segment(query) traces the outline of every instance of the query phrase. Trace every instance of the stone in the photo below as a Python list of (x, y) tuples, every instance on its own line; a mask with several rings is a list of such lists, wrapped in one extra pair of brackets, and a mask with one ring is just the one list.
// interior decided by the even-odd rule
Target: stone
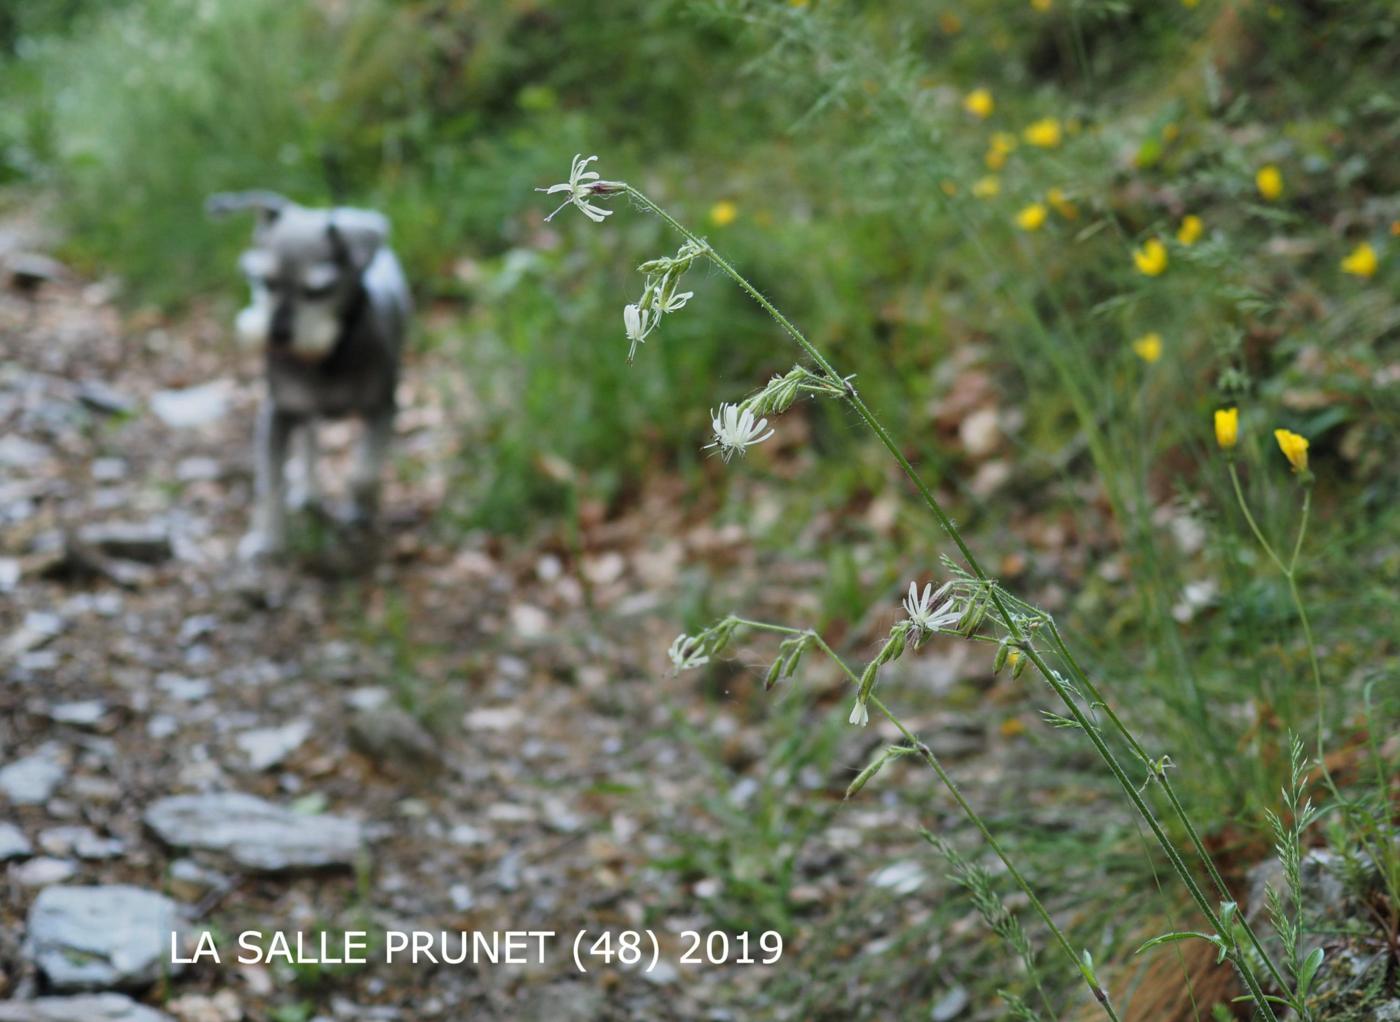
[(299, 719), (278, 727), (256, 729), (237, 734), (234, 742), (247, 758), (249, 767), (255, 771), (267, 770), (279, 764), (303, 744), (311, 734), (312, 725), (309, 720)]
[(364, 842), (363, 827), (358, 821), (329, 814), (305, 815), (243, 792), (170, 796), (149, 806), (142, 819), (169, 846), (208, 853), (255, 872), (275, 872), (353, 866)]
[(118, 838), (102, 837), (89, 827), (80, 825), (66, 825), (47, 828), (38, 835), (38, 843), (46, 853), (57, 856), (74, 855), (82, 859), (93, 860), (113, 858), (125, 852), (125, 843)]
[(78, 533), (79, 542), (98, 551), (106, 556), (148, 564), (156, 564), (169, 559), (173, 554), (170, 532), (165, 523), (158, 521), (140, 522), (114, 522), (96, 523), (83, 527)]
[(357, 713), (350, 722), (348, 736), (350, 746), (380, 767), (392, 769), (432, 769), (441, 765), (441, 757), (436, 742), (418, 720), (400, 708), (392, 706), (382, 706)]
[(106, 415), (123, 415), (131, 413), (134, 409), (134, 405), (130, 398), (100, 380), (89, 380), (81, 383), (78, 390), (78, 398), (81, 403), (92, 410)]
[(108, 711), (108, 705), (101, 700), (93, 699), (54, 704), (49, 711), (50, 718), (56, 722), (81, 727), (93, 727), (101, 723)]
[(178, 973), (183, 966), (169, 961), (170, 933), (182, 931), (185, 921), (183, 908), (159, 893), (128, 885), (47, 887), (35, 900), (29, 914), (25, 950), (28, 957), (44, 973), (53, 989), (62, 992), (138, 988), (151, 984), (167, 973)]
[(32, 854), (32, 847), (24, 833), (19, 827), (12, 823), (0, 821), (0, 862), (27, 857)]
[(968, 1006), (970, 999), (968, 992), (963, 986), (959, 985), (953, 987), (934, 1004), (930, 1013), (930, 1022), (950, 1022), (962, 1014)]
[(0, 1022), (173, 1022), (169, 1015), (138, 1003), (123, 994), (106, 993), (65, 997), (45, 997), (30, 1001), (13, 1001), (0, 1003)]
[(241, 1022), (244, 1016), (241, 1004), (236, 994), (229, 990), (223, 990), (212, 996), (188, 994), (168, 1002), (164, 1006), (182, 1022)]
[(164, 390), (154, 393), (150, 400), (150, 406), (155, 415), (168, 426), (178, 429), (194, 428), (216, 422), (224, 416), (228, 408), (230, 387), (227, 381), (217, 380), (200, 386), (174, 390)]
[(38, 805), (47, 801), (67, 776), (67, 769), (59, 758), (60, 752), (57, 746), (50, 744), (0, 769), (0, 791), (13, 805)]
[(45, 856), (40, 856), (12, 867), (9, 873), (10, 880), (22, 887), (33, 888), (43, 888), (66, 881), (75, 876), (78, 870), (77, 864), (69, 860)]
[(64, 629), (65, 623), (59, 615), (44, 611), (31, 611), (26, 614), (19, 627), (11, 633), (0, 648), (0, 661), (17, 658), (40, 648), (58, 636)]
[(36, 252), (19, 252), (10, 255), (7, 260), (7, 269), (11, 286), (17, 290), (28, 293), (36, 292), (42, 285), (61, 281), (67, 277), (68, 271), (64, 265), (50, 257)]

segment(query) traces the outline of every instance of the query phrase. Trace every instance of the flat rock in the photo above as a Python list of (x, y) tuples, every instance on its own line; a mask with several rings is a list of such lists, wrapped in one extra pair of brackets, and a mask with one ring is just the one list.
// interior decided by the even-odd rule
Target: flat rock
[(65, 623), (59, 615), (45, 611), (31, 611), (26, 614), (19, 627), (12, 632), (0, 647), (0, 661), (20, 657), (44, 646), (63, 631)]
[(351, 747), (375, 763), (378, 767), (390, 769), (433, 769), (441, 765), (441, 757), (436, 742), (418, 720), (400, 708), (389, 706), (381, 706), (356, 713), (350, 722), (348, 736)]
[(9, 871), (9, 879), (21, 887), (32, 888), (44, 888), (67, 881), (78, 873), (78, 865), (71, 860), (47, 856), (40, 856), (12, 866)]
[(32, 854), (32, 848), (23, 831), (17, 826), (8, 822), (0, 822), (0, 862), (26, 857)]
[(81, 543), (98, 551), (106, 556), (149, 564), (155, 564), (169, 559), (173, 554), (170, 532), (166, 524), (158, 521), (141, 522), (112, 522), (96, 523), (83, 527), (77, 535)]
[(51, 987), (60, 992), (142, 987), (156, 981), (162, 974), (180, 972), (181, 965), (169, 963), (170, 933), (182, 929), (185, 921), (182, 906), (158, 893), (129, 885), (46, 887), (36, 899), (29, 913), (25, 953), (47, 977)]
[(229, 385), (227, 381), (218, 380), (207, 384), (178, 390), (164, 390), (154, 393), (150, 400), (150, 407), (157, 417), (172, 428), (192, 428), (216, 422), (223, 417), (227, 410), (229, 399)]
[(246, 793), (219, 793), (172, 796), (158, 801), (148, 808), (142, 819), (169, 846), (211, 853), (252, 871), (271, 872), (352, 866), (365, 840), (360, 822), (332, 815), (304, 815)]
[(267, 770), (279, 764), (304, 743), (313, 731), (310, 720), (299, 719), (278, 727), (263, 728), (242, 732), (236, 736), (235, 743), (247, 758), (249, 767), (255, 771)]
[(169, 1015), (137, 1003), (125, 995), (114, 993), (65, 997), (46, 997), (31, 1001), (15, 1001), (0, 1003), (0, 1022), (174, 1022)]
[(87, 380), (79, 385), (78, 398), (87, 407), (98, 412), (111, 415), (128, 414), (135, 408), (130, 398), (100, 380)]
[(47, 746), (0, 769), (0, 791), (13, 805), (37, 805), (46, 802), (66, 777), (67, 769), (60, 760), (56, 747)]

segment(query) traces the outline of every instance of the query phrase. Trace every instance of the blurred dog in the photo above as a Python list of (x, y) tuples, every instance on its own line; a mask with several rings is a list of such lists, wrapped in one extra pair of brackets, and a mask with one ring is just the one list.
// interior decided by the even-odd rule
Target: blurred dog
[(279, 551), (285, 544), (287, 496), (285, 467), (294, 436), (299, 443), (305, 502), (316, 503), (316, 420), (354, 415), (364, 418), (365, 430), (351, 480), (355, 517), (371, 521), (377, 508), (380, 476), (393, 430), (398, 370), (412, 303), (401, 266), (387, 244), (389, 221), (377, 212), (352, 208), (308, 209), (270, 191), (214, 194), (206, 208), (215, 217), (246, 210), (257, 214), (252, 247), (243, 253), (239, 264), (251, 287), (251, 304), (237, 315), (236, 329), (241, 341), (264, 349), (268, 389), (258, 420), (255, 443), (256, 501), (251, 530), (239, 545), (240, 555), (250, 558)]

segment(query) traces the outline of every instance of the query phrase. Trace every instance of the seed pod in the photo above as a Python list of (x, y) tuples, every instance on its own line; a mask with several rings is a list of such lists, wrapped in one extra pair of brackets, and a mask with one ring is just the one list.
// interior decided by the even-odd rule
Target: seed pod
[(995, 675), (1001, 672), (1007, 661), (1009, 653), (1009, 646), (1004, 642), (999, 644), (995, 654), (993, 669)]
[(766, 675), (764, 684), (765, 690), (770, 690), (777, 682), (781, 676), (784, 660), (780, 657), (773, 662)]
[(960, 634), (966, 638), (976, 633), (986, 616), (986, 606), (980, 600), (970, 604), (958, 628)]
[(1028, 661), (1028, 657), (1019, 652), (1015, 652), (1012, 664), (1012, 679), (1019, 679), (1023, 672)]

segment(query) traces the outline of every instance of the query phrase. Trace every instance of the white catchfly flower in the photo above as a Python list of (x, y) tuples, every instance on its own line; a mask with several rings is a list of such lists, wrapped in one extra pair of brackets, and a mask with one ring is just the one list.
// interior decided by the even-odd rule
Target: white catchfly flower
[(775, 434), (773, 429), (767, 429), (767, 418), (755, 420), (753, 412), (736, 404), (721, 404), (718, 414), (712, 411), (712, 426), (715, 438), (705, 449), (717, 448), (727, 462), (735, 454), (745, 455), (747, 447), (765, 441)]
[(636, 304), (629, 304), (625, 306), (623, 316), (626, 335), (630, 343), (628, 358), (629, 362), (633, 359), (638, 345), (645, 342), (646, 337), (656, 323), (651, 311)]
[(930, 633), (956, 624), (962, 616), (955, 596), (937, 605), (951, 587), (951, 582), (946, 583), (935, 592), (932, 582), (926, 585), (921, 594), (916, 583), (911, 581), (903, 605), (910, 622), (923, 633)]
[(600, 181), (598, 172), (586, 170), (589, 163), (598, 159), (596, 154), (585, 159), (577, 153), (572, 162), (569, 181), (534, 190), (551, 194), (568, 193), (567, 199), (544, 219), (548, 222), (568, 205), (573, 204), (592, 221), (601, 222), (614, 211), (592, 205), (587, 198), (600, 194), (608, 194), (622, 189), (618, 182)]
[(678, 311), (684, 308), (689, 299), (693, 297), (694, 292), (674, 293), (668, 298), (663, 298), (662, 292), (658, 288), (652, 300), (652, 307), (658, 315), (665, 313), (670, 313)]
[(668, 655), (677, 671), (690, 669), (701, 666), (709, 662), (710, 657), (704, 653), (704, 636), (690, 636), (683, 633), (675, 638), (668, 651)]
[(853, 725), (864, 726), (868, 725), (869, 719), (869, 713), (865, 702), (858, 698), (855, 703), (848, 718), (848, 723)]

